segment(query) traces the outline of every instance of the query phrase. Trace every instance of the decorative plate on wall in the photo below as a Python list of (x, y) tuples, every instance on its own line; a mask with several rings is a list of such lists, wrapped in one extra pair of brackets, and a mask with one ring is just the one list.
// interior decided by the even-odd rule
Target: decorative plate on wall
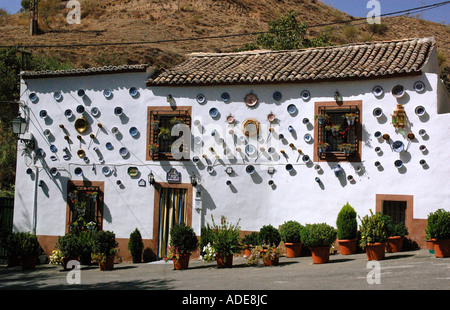
[(418, 92), (423, 92), (425, 90), (425, 86), (424, 82), (420, 81), (416, 81), (418, 82), (415, 82), (414, 87), (415, 91)]
[(81, 117), (76, 120), (74, 125), (75, 129), (78, 133), (83, 133), (87, 132), (90, 126), (88, 121), (86, 118), (82, 117)]
[(397, 85), (392, 88), (392, 95), (397, 98), (398, 98), (402, 97), (405, 93), (405, 90), (403, 86), (401, 85)]
[(227, 102), (229, 101), (230, 97), (229, 93), (225, 92), (221, 94), (221, 97), (222, 101)]
[(131, 127), (129, 130), (130, 135), (133, 137), (137, 136), (139, 132), (137, 128), (135, 127)]
[(245, 136), (249, 137), (254, 136), (259, 134), (260, 123), (255, 119), (253, 118), (249, 118), (245, 120), (242, 125), (242, 131), (244, 132)]
[(84, 106), (80, 105), (79, 104), (76, 108), (76, 111), (81, 114), (82, 112), (83, 114), (85, 110)]
[(127, 148), (123, 147), (119, 150), (120, 155), (123, 157), (127, 156), (128, 155), (128, 151)]
[(85, 91), (83, 89), (79, 89), (77, 92), (78, 96), (83, 97), (85, 95)]
[(383, 113), (382, 109), (378, 107), (373, 110), (373, 115), (378, 118), (379, 116), (380, 118)]
[(297, 109), (295, 105), (294, 104), (290, 104), (287, 108), (288, 113), (292, 115), (296, 113), (297, 111)]
[(273, 93), (273, 99), (277, 101), (281, 100), (282, 96), (281, 92), (277, 91)]
[(304, 90), (301, 92), (301, 96), (303, 100), (309, 100), (310, 98), (310, 92), (308, 90)]
[(105, 89), (103, 92), (103, 96), (104, 94), (105, 98), (110, 99), (112, 96), (112, 91), (108, 89)]
[(55, 92), (53, 96), (56, 101), (60, 102), (62, 100), (62, 96), (61, 92)]
[(113, 147), (112, 143), (108, 142), (105, 144), (105, 145), (108, 150), (112, 150), (113, 148)]
[(95, 117), (99, 116), (100, 111), (99, 110), (98, 108), (94, 107), (91, 109), (91, 114)]
[(398, 153), (404, 150), (404, 144), (403, 142), (398, 140), (398, 141), (393, 142), (392, 145), (392, 149), (396, 152)]
[(39, 116), (42, 118), (46, 118), (48, 115), (46, 110), (42, 110), (39, 112)]
[(258, 99), (256, 95), (252, 93), (250, 93), (245, 96), (245, 102), (247, 106), (251, 107), (256, 105), (258, 101)]
[(109, 176), (110, 175), (112, 171), (111, 170), (108, 166), (104, 166), (102, 169), (102, 173), (106, 176)]
[(271, 113), (269, 114), (268, 114), (267, 118), (269, 122), (273, 122), (274, 121), (276, 117), (275, 114)]
[(75, 175), (80, 176), (84, 175), (83, 174), (83, 172), (81, 168), (80, 167), (76, 167), (74, 171)]
[(218, 109), (216, 108), (211, 108), (209, 111), (209, 115), (213, 118), (217, 117), (219, 113)]
[(36, 102), (38, 99), (38, 95), (37, 97), (36, 93), (30, 93), (29, 98), (31, 101), (32, 102)]
[(246, 172), (249, 174), (253, 174), (255, 171), (255, 169), (253, 165), (248, 165), (246, 168)]
[(138, 89), (136, 87), (132, 87), (129, 89), (129, 93), (132, 97), (136, 97), (138, 94)]
[(70, 109), (66, 109), (68, 110), (65, 110), (64, 114), (67, 118), (71, 118), (73, 115), (72, 111)]
[(245, 153), (250, 156), (255, 155), (257, 150), (255, 146), (251, 144), (248, 144), (245, 148)]
[(373, 95), (377, 97), (381, 96), (382, 95), (384, 91), (382, 87), (380, 86), (375, 86), (372, 91)]
[(233, 115), (229, 114), (231, 115), (227, 116), (227, 122), (230, 124), (234, 123), (234, 119), (235, 120)]
[(197, 95), (196, 99), (199, 104), (202, 104), (206, 102), (206, 97), (202, 94), (198, 94), (200, 95)]

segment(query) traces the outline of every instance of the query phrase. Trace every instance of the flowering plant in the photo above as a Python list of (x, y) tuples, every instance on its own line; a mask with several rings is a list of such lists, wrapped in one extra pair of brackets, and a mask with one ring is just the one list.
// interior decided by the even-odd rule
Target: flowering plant
[(58, 250), (54, 250), (53, 249), (52, 254), (50, 257), (50, 264), (55, 265), (61, 265), (63, 261), (63, 255), (62, 251)]
[(247, 259), (247, 265), (252, 265), (258, 263), (259, 259), (261, 258), (264, 260), (272, 260), (277, 258), (281, 256), (283, 249), (279, 246), (264, 245), (261, 245), (254, 247), (251, 252), (251, 254)]
[(203, 261), (207, 262), (211, 262), (215, 260), (216, 258), (216, 251), (209, 242), (207, 245), (203, 247), (203, 249), (201, 257)]
[(152, 151), (156, 151), (159, 147), (159, 145), (155, 143), (151, 143), (149, 146), (149, 150)]
[(182, 254), (178, 247), (170, 246), (167, 249), (167, 256), (163, 258), (165, 262), (169, 261), (170, 260), (178, 260), (181, 254)]

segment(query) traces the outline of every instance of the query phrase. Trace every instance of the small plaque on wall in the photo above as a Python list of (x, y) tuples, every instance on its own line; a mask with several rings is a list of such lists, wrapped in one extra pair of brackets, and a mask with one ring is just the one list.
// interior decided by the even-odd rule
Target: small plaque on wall
[(167, 173), (166, 179), (168, 183), (181, 183), (181, 173), (176, 170), (175, 168), (171, 168)]

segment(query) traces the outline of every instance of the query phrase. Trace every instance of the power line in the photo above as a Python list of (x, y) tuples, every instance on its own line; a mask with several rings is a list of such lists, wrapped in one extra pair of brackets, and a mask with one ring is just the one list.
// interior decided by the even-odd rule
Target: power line
[[(75, 44), (45, 45), (0, 45), (0, 48), (12, 48), (16, 47), (27, 48), (55, 48), (78, 47), (88, 47), (109, 46), (132, 45), (138, 45), (155, 44), (180, 42), (215, 39), (219, 39), (243, 36), (247, 36), (271, 33), (270, 31), (260, 31), (256, 32), (250, 32), (222, 35), (199, 37), (184, 38), (149, 41), (116, 42)], [(383, 17), (401, 14), (404, 15), (414, 11), (435, 8), (450, 4), (450, 1), (445, 1), (439, 3), (393, 12), (378, 15), (373, 17)], [(367, 18), (358, 18), (356, 19), (347, 20), (328, 23), (306, 26), (305, 29), (315, 28), (328, 26), (365, 20)], [(284, 29), (276, 32), (285, 32), (294, 30), (296, 29)]]

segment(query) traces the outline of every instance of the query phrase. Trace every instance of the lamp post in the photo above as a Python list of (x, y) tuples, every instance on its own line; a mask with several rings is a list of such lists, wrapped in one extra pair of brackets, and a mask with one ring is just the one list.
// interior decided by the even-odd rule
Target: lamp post
[[(12, 129), (14, 134), (18, 136), (23, 135), (26, 131), (27, 123), (26, 119), (20, 116), (18, 116), (11, 120)], [(25, 146), (29, 148), (34, 148), (34, 140), (31, 135), (29, 139), (21, 138), (18, 139), (23, 142), (24, 142)]]

